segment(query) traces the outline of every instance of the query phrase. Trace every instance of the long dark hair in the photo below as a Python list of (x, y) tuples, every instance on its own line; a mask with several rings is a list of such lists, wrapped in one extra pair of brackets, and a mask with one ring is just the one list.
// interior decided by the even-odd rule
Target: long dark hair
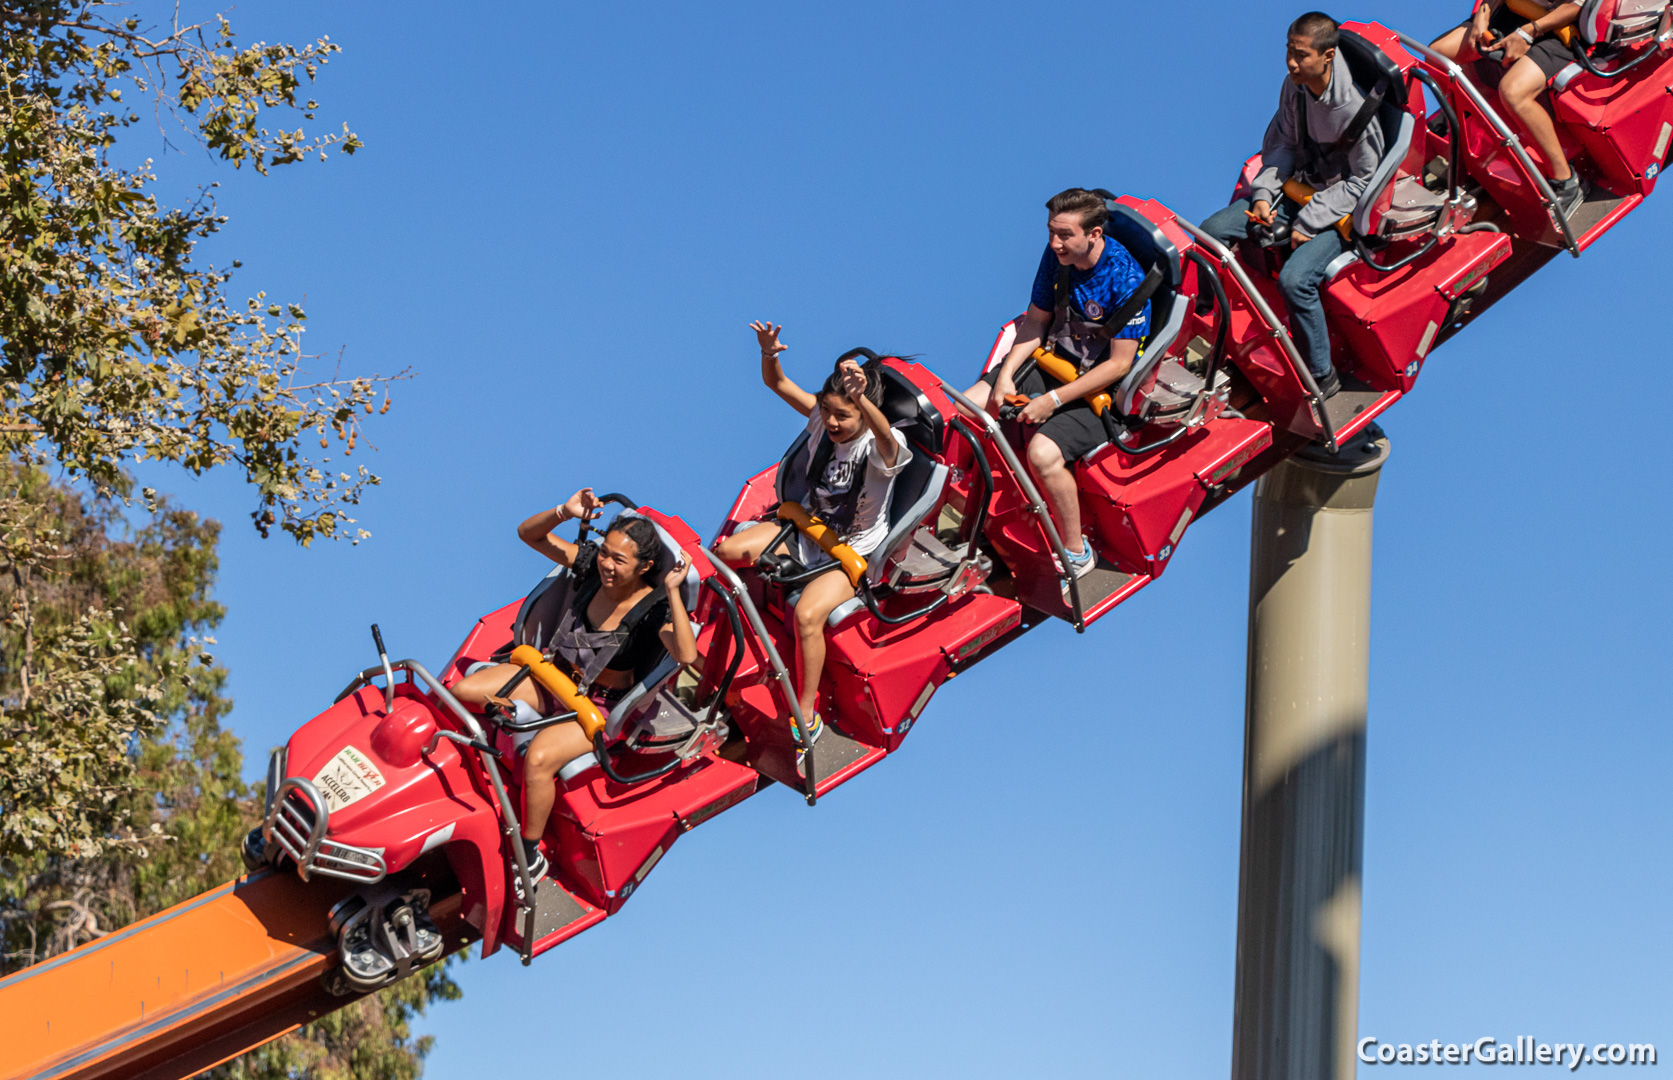
[(869, 348), (860, 347), (849, 350), (838, 357), (831, 374), (815, 397), (822, 399), (829, 396), (845, 402), (848, 396), (843, 382), (842, 366), (846, 361), (862, 356), (866, 358), (860, 368), (866, 379), (864, 395), (872, 404), (881, 406), (883, 399), (883, 360)]
[(605, 530), (603, 536), (620, 532), (634, 544), (639, 565), (638, 575), (642, 578), (659, 563), (663, 554), (663, 547), (656, 529), (648, 519), (639, 516), (618, 515)]

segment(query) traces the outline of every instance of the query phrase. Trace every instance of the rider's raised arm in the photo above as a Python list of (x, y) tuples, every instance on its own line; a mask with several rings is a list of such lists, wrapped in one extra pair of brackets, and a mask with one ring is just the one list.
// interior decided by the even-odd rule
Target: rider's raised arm
[(865, 393), (868, 380), (865, 370), (854, 359), (842, 362), (841, 369), (844, 389), (850, 401), (859, 411), (863, 421), (875, 438), (876, 453), (883, 461), (885, 469), (894, 469), (899, 448), (893, 431), (887, 419), (876, 404), (872, 403)]
[(775, 325), (770, 322), (755, 321), (749, 325), (756, 332), (761, 354), (761, 375), (763, 383), (803, 416), (810, 416), (817, 403), (814, 395), (804, 390), (784, 374), (778, 355), (788, 348), (778, 340), (783, 325)]
[(536, 513), (518, 526), (518, 535), (522, 541), (565, 568), (572, 566), (579, 549), (577, 545), (556, 535), (553, 530), (565, 522), (584, 517), (591, 521), (603, 504), (589, 486), (578, 491), (560, 506)]
[(689, 565), (688, 557), (681, 551), (674, 567), (663, 582), (670, 611), (670, 622), (660, 629), (659, 636), (664, 649), (680, 664), (687, 665), (697, 662), (698, 654), (690, 619), (685, 608), (682, 591)]

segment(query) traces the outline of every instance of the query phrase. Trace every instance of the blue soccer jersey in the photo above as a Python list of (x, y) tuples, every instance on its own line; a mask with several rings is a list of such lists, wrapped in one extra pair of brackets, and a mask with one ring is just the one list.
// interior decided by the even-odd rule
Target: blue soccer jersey
[[(1082, 320), (1100, 321), (1126, 301), (1142, 282), (1143, 274), (1136, 262), (1121, 244), (1106, 238), (1100, 260), (1089, 270), (1071, 269), (1069, 278), (1072, 294), (1071, 305)], [(1048, 245), (1043, 255), (1033, 283), (1030, 304), (1050, 313), (1055, 309), (1054, 289), (1061, 265)], [(1111, 335), (1112, 339), (1143, 339), (1149, 330), (1150, 304), (1148, 299), (1129, 321)]]

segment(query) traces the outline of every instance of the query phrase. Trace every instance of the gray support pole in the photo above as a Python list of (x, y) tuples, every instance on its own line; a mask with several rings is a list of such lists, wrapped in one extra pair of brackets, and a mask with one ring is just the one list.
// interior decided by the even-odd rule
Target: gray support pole
[(1389, 443), (1375, 427), (1333, 456), (1307, 450), (1273, 469), (1257, 486), (1253, 503), (1244, 777), (1232, 1080), (1352, 1080), (1356, 1069), (1365, 751), (1368, 687), (1372, 506)]

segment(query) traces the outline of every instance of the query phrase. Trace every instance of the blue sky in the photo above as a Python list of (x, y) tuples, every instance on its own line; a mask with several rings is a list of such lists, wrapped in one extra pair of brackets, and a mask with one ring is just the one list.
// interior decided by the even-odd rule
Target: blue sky
[[(1289, 6), (1274, 4), (910, 3), (383, 6), (260, 1), (233, 13), (245, 40), (330, 36), (345, 48), (317, 87), (324, 126), (347, 119), (367, 144), (360, 155), (258, 178), (214, 167), (196, 151), (159, 160), (171, 190), (214, 177), (231, 222), (212, 255), (245, 261), (234, 287), (307, 301), (310, 346), (355, 372), (415, 370), (371, 433), (370, 465), (387, 478), (358, 513), (371, 541), (301, 551), (248, 530), (249, 494), (231, 479), (148, 478), (226, 525), (219, 592), (230, 613), (219, 635), (252, 777), (275, 746), (373, 658), (366, 624), (379, 621), (393, 652), (440, 665), (478, 616), (521, 594), (545, 569), (514, 537), (515, 523), (584, 484), (622, 491), (712, 531), (743, 478), (775, 459), (801, 422), (758, 383), (750, 318), (784, 321), (791, 374), (811, 381), (850, 345), (913, 353), (954, 380), (973, 375), (998, 325), (1021, 308), (1044, 240), (1044, 199), (1079, 183), (1150, 196), (1197, 220), (1221, 205), (1276, 102)], [(1232, 1014), (1248, 543), (1247, 493), (1193, 526), (1165, 577), (1084, 636), (1045, 626), (942, 691), (902, 752), (812, 809), (772, 789), (683, 839), (623, 913), (523, 970), (507, 955), (459, 968), (466, 999), (433, 1012), (430, 1078), (533, 1073), (711, 1076), (1216, 1076), (1228, 1069)], [(1673, 597), (1664, 420), (1670, 194), (1660, 193), (1579, 261), (1559, 260), (1438, 353), (1415, 392), (1385, 419), (1395, 447), (1377, 504), (1360, 1029), (1383, 1040), (1651, 1041), (1673, 1055), (1668, 601)], [(1409, 0), (1336, 15), (1389, 18), (1426, 37), (1465, 16), (1461, 5)]]

